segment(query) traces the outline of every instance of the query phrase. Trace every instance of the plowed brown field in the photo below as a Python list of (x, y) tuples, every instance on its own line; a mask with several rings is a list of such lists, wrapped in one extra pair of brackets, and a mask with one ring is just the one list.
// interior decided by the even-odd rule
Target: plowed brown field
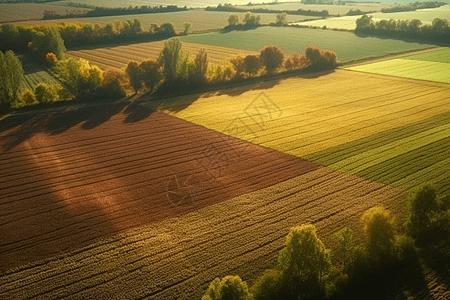
[(194, 212), (112, 237), (61, 257), (11, 270), (0, 279), (0, 295), (4, 297), (23, 298), (32, 298), (39, 295), (49, 298), (67, 297), (71, 299), (89, 298), (106, 299), (116, 298), (126, 294), (126, 298), (176, 299), (182, 291), (194, 293), (202, 289), (214, 277), (229, 274), (242, 274), (250, 268), (257, 271), (272, 266), (273, 259), (283, 244), (286, 233), (294, 224), (313, 223), (317, 226), (320, 237), (328, 241), (331, 234), (344, 226), (360, 227), (359, 219), (363, 211), (372, 206), (382, 204), (398, 213), (396, 209), (403, 198), (403, 192), (383, 185), (350, 175), (342, 174), (325, 168), (321, 168), (282, 183), (206, 207)]
[[(230, 147), (229, 140), (222, 139), (223, 135), (179, 119), (159, 113), (150, 114), (144, 121), (137, 123), (124, 123), (124, 115), (118, 115), (103, 125), (90, 130), (84, 130), (86, 123), (56, 135), (59, 125), (70, 120), (70, 116), (78, 112), (69, 112), (61, 115), (42, 114), (34, 117), (20, 126), (2, 133), (0, 139), (0, 145), (4, 151), (0, 156), (0, 226), (2, 234), (2, 242), (0, 248), (0, 264), (3, 269), (13, 267), (87, 245), (100, 238), (138, 226), (156, 223), (165, 219), (180, 216), (206, 206), (275, 184), (315, 169), (314, 165), (300, 159), (256, 146), (237, 142)], [(216, 154), (227, 155), (228, 165), (209, 164)], [(38, 126), (44, 130), (29, 136), (32, 126)], [(188, 196), (185, 201), (176, 206), (184, 194)], [(101, 112), (97, 111), (93, 118), (101, 118)], [(192, 199), (189, 195), (189, 186), (193, 186)], [(194, 175), (190, 181), (186, 183), (188, 175)], [(176, 179), (181, 187), (177, 192)], [(54, 128), (45, 133), (45, 128)]]
[[(159, 41), (155, 42), (152, 42), (104, 48), (99, 48), (88, 50), (81, 50), (69, 51), (65, 54), (69, 57), (77, 58), (83, 58), (105, 70), (109, 68), (121, 68), (127, 65), (129, 61), (134, 60), (139, 62), (145, 59), (157, 59), (164, 45), (165, 41)], [(239, 55), (243, 56), (259, 54), (256, 52), (237, 49), (215, 46), (190, 43), (183, 43), (182, 49), (190, 54), (190, 57), (195, 58), (195, 56), (202, 47), (207, 51), (209, 61), (214, 64), (219, 64), (227, 62), (232, 58)]]

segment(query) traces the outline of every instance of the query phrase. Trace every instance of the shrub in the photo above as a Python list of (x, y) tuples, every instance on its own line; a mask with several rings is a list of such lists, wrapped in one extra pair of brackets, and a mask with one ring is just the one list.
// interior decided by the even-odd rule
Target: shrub
[(246, 283), (242, 281), (239, 276), (226, 276), (221, 280), (218, 278), (214, 279), (209, 286), (205, 294), (202, 298), (202, 300), (248, 300), (252, 298), (252, 295), (250, 294)]
[(54, 53), (50, 52), (45, 55), (45, 59), (48, 63), (52, 65), (56, 65), (57, 61), (58, 63), (58, 59), (57, 57)]
[(183, 34), (187, 35), (189, 32), (192, 25), (189, 23), (184, 23), (183, 25), (184, 27)]
[(33, 91), (28, 89), (22, 93), (21, 97), (21, 102), (25, 104), (26, 105), (31, 105), (35, 103), (36, 101), (36, 97)]
[(441, 238), (448, 231), (449, 217), (445, 210), (449, 207), (447, 201), (438, 200), (435, 188), (428, 184), (424, 184), (414, 193), (409, 195), (407, 210), (407, 218), (405, 226), (407, 232), (414, 240), (420, 244), (426, 242), (433, 242)]
[(337, 56), (335, 52), (328, 50), (326, 50), (322, 52), (318, 47), (312, 46), (308, 46), (305, 52), (306, 59), (310, 66), (316, 68), (331, 68), (336, 66), (337, 60)]
[(285, 246), (279, 253), (278, 260), (278, 264), (281, 271), (281, 279), (284, 290), (288, 293), (287, 298), (292, 299), (315, 297), (322, 297), (325, 293), (325, 287), (323, 279), (331, 265), (330, 256), (330, 251), (326, 249), (324, 245), (317, 236), (314, 225), (302, 225), (291, 228), (290, 232), (287, 237)]
[(292, 70), (294, 67), (293, 61), (289, 58), (284, 62), (284, 67), (288, 70)]
[(136, 94), (142, 87), (142, 74), (141, 69), (138, 62), (134, 61), (130, 61), (125, 69), (126, 74), (128, 75), (131, 86), (132, 86)]
[(36, 99), (38, 103), (44, 103), (46, 104), (54, 102), (59, 100), (58, 95), (56, 89), (52, 86), (48, 85), (47, 83), (41, 82), (35, 87), (34, 92)]
[(126, 92), (125, 88), (127, 84), (127, 75), (123, 71), (116, 69), (109, 69), (104, 72), (103, 86), (105, 95), (111, 97), (118, 97), (120, 98), (126, 96)]
[(283, 51), (282, 51), (275, 46), (266, 46), (260, 53), (260, 60), (262, 64), (266, 69), (268, 73), (274, 73), (278, 68), (282, 66), (284, 55)]
[(395, 235), (395, 224), (394, 219), (390, 217), (390, 212), (381, 206), (376, 206), (366, 211), (363, 215), (361, 219), (364, 224), (364, 229), (368, 237), (367, 249), (370, 258), (374, 259), (375, 262), (388, 258), (392, 258), (394, 253)]
[(244, 58), (244, 62), (245, 70), (249, 75), (254, 76), (257, 74), (261, 67), (261, 62), (258, 56), (254, 55), (249, 55)]
[(162, 79), (162, 70), (160, 65), (158, 61), (156, 60), (145, 60), (140, 63), (141, 76), (142, 80), (146, 86), (146, 87), (150, 89), (150, 91), (153, 91), (155, 87)]

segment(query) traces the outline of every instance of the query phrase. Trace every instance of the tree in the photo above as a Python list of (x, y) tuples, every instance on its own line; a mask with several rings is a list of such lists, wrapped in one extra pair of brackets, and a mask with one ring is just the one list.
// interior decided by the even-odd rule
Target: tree
[(372, 19), (372, 16), (362, 15), (364, 16), (362, 16), (356, 20), (356, 31), (361, 30), (375, 29), (375, 25)]
[(183, 25), (184, 27), (183, 34), (187, 35), (189, 32), (192, 25), (189, 23), (184, 23)]
[(172, 39), (165, 42), (163, 50), (161, 52), (158, 60), (163, 68), (163, 72), (165, 81), (170, 81), (174, 80), (177, 76), (177, 70), (180, 60), (182, 53), (181, 49), (182, 45), (181, 41), (178, 39)]
[(238, 15), (233, 14), (229, 16), (228, 21), (229, 26), (235, 26), (239, 23), (239, 19)]
[(86, 59), (78, 59), (70, 58), (66, 60), (58, 62), (56, 69), (60, 78), (69, 88), (74, 95), (80, 98), (92, 98), (102, 86), (103, 82), (103, 72), (97, 65), (91, 65)]
[(260, 19), (261, 19), (259, 15), (257, 16), (256, 16), (249, 12), (247, 12), (244, 16), (243, 21), (246, 26), (255, 27), (260, 25)]
[(218, 278), (214, 279), (209, 286), (205, 294), (202, 298), (202, 300), (250, 300), (252, 296), (248, 290), (247, 284), (238, 276), (226, 276), (221, 280)]
[(334, 238), (337, 244), (337, 250), (338, 256), (339, 254), (341, 258), (343, 263), (343, 268), (345, 272), (346, 268), (352, 260), (353, 254), (355, 247), (353, 231), (349, 228), (347, 227), (334, 234)]
[(135, 91), (136, 94), (141, 88), (142, 86), (142, 74), (141, 69), (138, 62), (134, 61), (130, 61), (125, 69), (125, 71), (129, 78), (131, 85)]
[(103, 86), (104, 92), (107, 96), (112, 97), (122, 97), (126, 96), (125, 86), (129, 83), (127, 76), (123, 71), (116, 69), (109, 69), (104, 72)]
[(34, 31), (32, 39), (31, 48), (32, 50), (43, 58), (44, 58), (46, 54), (50, 52), (54, 53), (59, 60), (63, 60), (65, 56), (66, 49), (64, 43), (64, 42), (58, 29), (52, 26), (50, 27), (46, 27), (41, 31)]
[(166, 37), (171, 37), (175, 35), (176, 35), (176, 33), (173, 24), (169, 23), (163, 23), (159, 28), (159, 32), (163, 34)]
[(249, 74), (249, 75), (254, 76), (257, 74), (261, 67), (261, 62), (258, 56), (254, 55), (249, 55), (244, 58), (245, 71)]
[(230, 60), (231, 63), (234, 69), (236, 74), (235, 76), (237, 77), (241, 77), (243, 72), (245, 71), (245, 67), (244, 58), (238, 56)]
[(161, 67), (158, 61), (153, 59), (151, 60), (146, 60), (141, 62), (140, 65), (142, 80), (146, 86), (146, 87), (150, 89), (150, 91), (153, 91), (154, 87), (161, 81), (162, 77), (162, 72)]
[(326, 67), (335, 67), (337, 63), (337, 56), (335, 52), (330, 50), (326, 50), (322, 52), (322, 55), (325, 61), (324, 62)]
[(424, 184), (419, 187), (416, 192), (409, 195), (407, 210), (407, 218), (405, 226), (408, 234), (410, 236), (419, 243), (426, 241), (432, 241), (438, 237), (435, 235), (440, 233), (440, 231), (445, 231), (445, 230), (449, 221), (449, 216), (446, 212), (448, 208), (446, 203), (438, 200), (436, 189), (432, 186), (428, 184)]
[(364, 229), (368, 237), (368, 241), (367, 248), (369, 256), (376, 261), (382, 260), (393, 257), (395, 246), (395, 220), (390, 216), (390, 212), (380, 205), (375, 207), (371, 208), (364, 213), (361, 219), (364, 224)]
[(280, 13), (276, 15), (276, 25), (281, 26), (287, 25), (287, 16), (286, 12), (282, 12), (284, 13)]
[(35, 103), (36, 101), (36, 97), (33, 91), (28, 89), (27, 89), (22, 93), (21, 97), (21, 101), (26, 105), (30, 105)]
[(260, 60), (262, 64), (266, 69), (268, 73), (274, 73), (278, 68), (282, 66), (284, 58), (284, 52), (279, 49), (275, 46), (266, 46), (260, 53)]
[(251, 292), (253, 295), (255, 300), (271, 300), (282, 299), (281, 282), (281, 271), (273, 269), (269, 269), (264, 272), (262, 276), (258, 278), (254, 285), (251, 288)]
[(435, 31), (442, 31), (446, 29), (449, 29), (449, 21), (446, 19), (435, 18), (432, 22), (432, 29)]
[(208, 62), (209, 64), (207, 53), (206, 51), (203, 47), (196, 56), (195, 60), (194, 77), (194, 81), (199, 82), (204, 82), (205, 80), (206, 73), (208, 69)]
[(326, 249), (324, 245), (316, 234), (315, 226), (310, 224), (292, 227), (286, 239), (285, 247), (279, 252), (278, 259), (278, 265), (281, 272), (283, 287), (288, 290), (289, 295), (287, 299), (298, 299), (318, 297), (323, 296), (325, 290), (323, 278), (330, 268), (331, 264), (330, 257), (330, 251)]
[(13, 103), (19, 99), (19, 90), (22, 83), (24, 79), (24, 73), (23, 69), (22, 64), (15, 54), (12, 50), (8, 50), (4, 55), (1, 51), (0, 54), (0, 93), (1, 99), (0, 101), (4, 101), (9, 104)]
[(309, 46), (306, 48), (305, 55), (305, 56), (310, 65), (318, 65), (321, 59), (321, 52), (319, 48), (314, 46)]
[(55, 87), (51, 86), (44, 82), (41, 82), (35, 87), (34, 92), (37, 102), (46, 104), (54, 102), (59, 100), (58, 95), (55, 89)]
[(54, 53), (50, 52), (45, 55), (45, 59), (49, 64), (53, 66), (54, 64), (55, 66), (58, 61), (58, 58), (57, 57)]

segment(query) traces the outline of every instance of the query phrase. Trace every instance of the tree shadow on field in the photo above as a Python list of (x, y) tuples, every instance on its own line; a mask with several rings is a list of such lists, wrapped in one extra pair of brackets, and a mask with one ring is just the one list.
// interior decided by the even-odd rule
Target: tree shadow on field
[(0, 120), (0, 148), (2, 152), (6, 152), (10, 150), (31, 138), (38, 133), (46, 133), (50, 135), (56, 135), (61, 134), (76, 126), (86, 130), (92, 129), (106, 122), (112, 117), (122, 111), (126, 106), (130, 104), (130, 99), (127, 98), (118, 100), (95, 104), (90, 106), (86, 103), (74, 102), (53, 110), (34, 111), (30, 111), (23, 113), (20, 110), (17, 115), (12, 115)]
[(447, 244), (444, 243), (440, 245), (430, 246), (426, 248), (421, 249), (420, 254), (424, 264), (427, 268), (431, 269), (434, 274), (434, 278), (437, 284), (445, 287), (448, 294), (450, 294), (450, 246), (447, 241)]

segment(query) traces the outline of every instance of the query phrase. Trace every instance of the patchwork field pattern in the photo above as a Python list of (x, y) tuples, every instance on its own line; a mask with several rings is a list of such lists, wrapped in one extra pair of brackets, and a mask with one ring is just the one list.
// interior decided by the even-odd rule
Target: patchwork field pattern
[[(121, 68), (127, 65), (129, 61), (134, 60), (139, 62), (146, 59), (157, 59), (164, 46), (165, 41), (159, 41), (153, 42), (103, 48), (98, 48), (90, 50), (83, 50), (69, 51), (65, 54), (69, 57), (77, 58), (83, 58), (88, 60), (92, 63), (97, 65), (104, 70), (110, 68)], [(228, 62), (232, 58), (239, 55), (243, 56), (259, 54), (256, 52), (243, 50), (223, 47), (190, 43), (183, 43), (182, 50), (188, 52), (193, 59), (202, 47), (207, 51), (209, 62), (213, 64), (220, 64)]]
[[(446, 5), (441, 7), (433, 9), (426, 9), (409, 12), (385, 13), (374, 13), (368, 15), (372, 16), (374, 21), (378, 21), (384, 19), (388, 20), (392, 19), (397, 20), (409, 20), (416, 19), (420, 20), (423, 24), (427, 24), (431, 25), (433, 20), (436, 18), (446, 19), (446, 20), (450, 21), (450, 5)], [(304, 25), (316, 27), (321, 27), (325, 26), (331, 29), (335, 29), (356, 30), (356, 20), (362, 16), (345, 16), (343, 17), (339, 17), (295, 23), (294, 24)]]
[[(250, 140), (263, 146), (301, 157), (316, 160), (337, 170), (343, 171), (409, 189), (417, 182), (434, 181), (443, 189), (448, 177), (450, 153), (448, 146), (450, 119), (443, 117), (442, 124), (420, 127), (420, 131), (395, 140), (389, 134), (390, 130), (400, 129), (450, 112), (450, 88), (445, 85), (428, 84), (395, 78), (345, 71), (336, 71), (316, 78), (306, 77), (261, 84), (256, 91), (239, 88), (205, 96), (196, 100), (187, 98), (179, 100), (179, 105), (183, 105), (184, 101), (192, 104), (181, 111), (171, 112), (171, 106), (159, 105), (160, 110), (214, 130), (224, 132), (244, 140)], [(251, 113), (242, 116), (242, 120), (251, 130), (236, 132), (227, 131), (227, 124), (235, 117), (236, 112), (246, 110), (246, 105), (262, 91), (282, 110), (282, 117), (269, 119), (276, 115), (276, 108), (259, 103), (259, 110), (272, 112), (257, 124)], [(354, 144), (362, 142), (360, 153), (354, 153), (355, 149)], [(350, 152), (343, 157), (341, 148)], [(391, 137), (379, 140), (378, 135)], [(415, 168), (406, 165), (417, 163)], [(364, 143), (372, 143), (373, 149)], [(423, 159), (425, 154), (429, 160)]]
[[(191, 23), (191, 32), (201, 32), (215, 30), (222, 28), (228, 24), (228, 18), (231, 13), (225, 12), (211, 12), (200, 10), (191, 10), (189, 11), (169, 13), (145, 14), (135, 15), (115, 16), (84, 18), (74, 18), (59, 20), (48, 20), (36, 21), (20, 22), (20, 24), (39, 26), (39, 25), (59, 23), (85, 23), (100, 24), (104, 25), (108, 23), (113, 23), (116, 21), (123, 21), (137, 19), (141, 21), (143, 30), (148, 30), (151, 24), (156, 24), (160, 25), (168, 22), (173, 24), (177, 32), (182, 32), (184, 29), (184, 23)], [(268, 23), (276, 21), (276, 14), (261, 14), (261, 23)], [(288, 16), (287, 21), (294, 21), (312, 17), (294, 16)], [(239, 16), (240, 21), (246, 13), (237, 13)]]
[(303, 54), (307, 47), (313, 45), (318, 46), (322, 49), (331, 49), (337, 53), (338, 60), (343, 61), (349, 61), (386, 55), (396, 53), (429, 48), (434, 46), (422, 43), (411, 43), (398, 40), (381, 39), (372, 37), (358, 37), (354, 33), (304, 28), (278, 27), (263, 27), (255, 30), (247, 31), (235, 31), (224, 34), (218, 33), (212, 33), (197, 35), (189, 35), (181, 38), (183, 42), (186, 42), (211, 45), (241, 49), (252, 51), (260, 51), (265, 45), (276, 45), (288, 54)]
[(347, 68), (349, 70), (359, 71), (393, 76), (407, 78), (432, 81), (446, 83), (450, 83), (450, 49), (442, 49), (444, 50), (439, 50), (408, 57), (395, 59), (379, 62)]
[(59, 81), (49, 74), (47, 70), (43, 67), (37, 63), (31, 58), (25, 55), (19, 55), (19, 59), (21, 60), (25, 73), (24, 74), (25, 80), (23, 85), (22, 90), (28, 89), (33, 90), (39, 83), (44, 82), (48, 84), (55, 85), (62, 85)]

